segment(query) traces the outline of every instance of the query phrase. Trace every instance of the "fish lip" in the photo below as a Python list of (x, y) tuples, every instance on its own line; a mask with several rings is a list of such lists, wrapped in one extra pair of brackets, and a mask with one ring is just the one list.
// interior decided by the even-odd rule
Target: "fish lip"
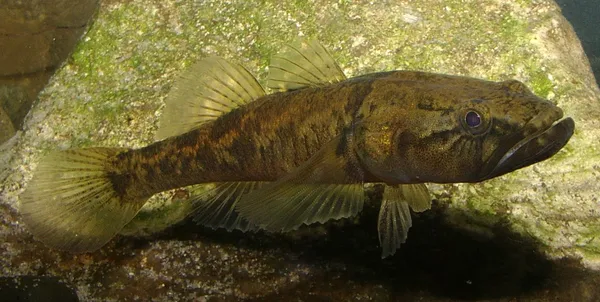
[(503, 155), (491, 171), (484, 176), (482, 180), (493, 178), (547, 159), (557, 153), (563, 147), (567, 144), (574, 131), (574, 121), (571, 117), (562, 118), (562, 111), (560, 110), (555, 112), (554, 116), (546, 126), (539, 129), (528, 134), (529, 129), (524, 130), (525, 137), (509, 148)]

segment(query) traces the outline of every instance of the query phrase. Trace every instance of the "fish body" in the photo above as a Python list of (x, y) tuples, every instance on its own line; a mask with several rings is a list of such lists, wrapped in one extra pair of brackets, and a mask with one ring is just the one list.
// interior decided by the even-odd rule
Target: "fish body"
[(356, 215), (363, 208), (363, 183), (381, 183), (385, 186), (378, 224), (379, 235), (384, 257), (392, 254), (405, 241), (411, 222), (410, 211), (428, 210), (431, 200), (425, 183), (477, 182), (499, 176), (550, 157), (565, 145), (573, 133), (574, 123), (555, 105), (536, 96), (518, 81), (493, 82), (470, 78), (412, 71), (380, 72), (347, 79), (324, 48), (314, 41), (301, 41), (273, 59), (268, 86), (280, 91), (267, 95), (253, 77), (242, 67), (217, 58), (210, 58), (200, 62), (182, 77), (169, 97), (158, 135), (161, 140), (141, 149), (95, 148), (54, 152), (43, 160), (27, 190), (22, 195), (22, 213), (33, 234), (48, 245), (73, 251), (94, 250), (103, 245), (133, 218), (149, 197), (158, 192), (194, 184), (217, 183), (212, 198), (201, 194), (194, 197), (196, 221), (208, 227), (247, 230), (288, 231), (307, 224)]
[(365, 79), (360, 81), (350, 80), (332, 85), (266, 95), (221, 117), (213, 122), (203, 124), (199, 128), (177, 136), (171, 137), (140, 149), (127, 151), (118, 155), (113, 166), (118, 170), (117, 175), (129, 174), (132, 191), (146, 191), (148, 195), (174, 188), (200, 183), (250, 181), (275, 181), (306, 161), (324, 145), (350, 126), (365, 94), (369, 91), (373, 80)]

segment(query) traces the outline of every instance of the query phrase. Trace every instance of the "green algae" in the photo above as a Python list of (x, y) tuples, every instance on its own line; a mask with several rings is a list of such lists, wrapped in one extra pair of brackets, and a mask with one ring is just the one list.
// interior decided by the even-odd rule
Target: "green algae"
[(529, 83), (534, 93), (540, 96), (547, 98), (550, 93), (554, 91), (555, 84), (548, 78), (548, 74), (541, 70), (536, 68), (530, 72), (531, 76)]

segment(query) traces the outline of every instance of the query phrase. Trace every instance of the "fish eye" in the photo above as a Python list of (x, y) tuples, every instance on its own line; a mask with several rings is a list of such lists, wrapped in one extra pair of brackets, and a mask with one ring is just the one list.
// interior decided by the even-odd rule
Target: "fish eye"
[(471, 110), (466, 113), (464, 120), (467, 126), (471, 128), (476, 128), (482, 125), (482, 118), (480, 114), (478, 112)]
[(479, 106), (478, 110), (473, 108), (468, 108), (459, 115), (460, 123), (464, 129), (472, 135), (477, 136), (487, 133), (491, 126), (491, 120), (487, 117), (488, 111), (485, 106)]

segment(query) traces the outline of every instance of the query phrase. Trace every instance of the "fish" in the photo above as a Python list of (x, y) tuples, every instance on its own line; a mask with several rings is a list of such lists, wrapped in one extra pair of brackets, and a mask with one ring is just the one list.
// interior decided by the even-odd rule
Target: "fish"
[(167, 190), (198, 184), (214, 184), (213, 189), (205, 192), (191, 190), (190, 197), (194, 205), (193, 220), (206, 227), (245, 231), (287, 232), (305, 225), (356, 216), (361, 212), (365, 199), (365, 183), (382, 184), (383, 190), (377, 226), (382, 258), (393, 255), (406, 240), (412, 223), (411, 213), (430, 209), (432, 200), (426, 183), (475, 183), (491, 179), (550, 158), (566, 145), (574, 131), (574, 121), (554, 104), (537, 96), (521, 82), (514, 80), (496, 82), (469, 77), (403, 70), (384, 71), (347, 78), (329, 52), (315, 39), (300, 39), (285, 47), (271, 59), (267, 82), (268, 94), (251, 73), (241, 65), (218, 57), (204, 58), (185, 71), (175, 83), (166, 100), (155, 142), (139, 149), (99, 147), (53, 151), (40, 160), (33, 177), (20, 197), (22, 220), (35, 238), (50, 247), (75, 252), (95, 251), (107, 243), (133, 218), (152, 195)]

